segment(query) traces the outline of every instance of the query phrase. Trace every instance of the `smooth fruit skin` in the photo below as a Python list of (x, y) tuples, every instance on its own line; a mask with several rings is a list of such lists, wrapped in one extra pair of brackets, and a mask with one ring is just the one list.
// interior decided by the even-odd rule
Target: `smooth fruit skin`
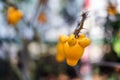
[(78, 39), (85, 38), (87, 36), (84, 34), (80, 34), (78, 38)]
[(78, 61), (78, 60), (71, 59), (67, 58), (66, 61), (69, 66), (73, 66), (77, 65)]
[(68, 36), (64, 35), (60, 35), (59, 40), (60, 42), (64, 43), (68, 40)]
[(63, 35), (59, 37), (59, 42), (57, 46), (57, 50), (56, 59), (58, 62), (61, 62), (65, 60), (66, 59), (67, 64), (70, 66), (75, 66), (78, 62), (79, 60), (82, 56), (84, 52), (85, 47), (87, 47), (91, 42), (89, 38), (87, 38), (85, 34), (80, 34), (78, 38), (77, 37), (76, 39), (74, 34), (72, 34), (69, 36)]
[(56, 60), (59, 62), (63, 62), (65, 59), (65, 55), (63, 46), (66, 42), (68, 38), (66, 35), (62, 35), (59, 37), (59, 41), (57, 45), (57, 49)]
[(62, 43), (58, 43), (57, 48), (56, 60), (59, 62), (63, 62), (65, 60), (65, 56), (64, 52), (63, 45)]
[(88, 38), (87, 37), (79, 39), (78, 40), (79, 45), (80, 45), (84, 48), (88, 46), (91, 42), (92, 41)]
[[(82, 56), (84, 52), (85, 47), (87, 47), (91, 42), (89, 38), (87, 38), (85, 34), (80, 34), (78, 38), (75, 38), (74, 34), (71, 34), (69, 37), (67, 42), (66, 43), (65, 45), (64, 43), (64, 48), (66, 59), (67, 64), (71, 66), (75, 66), (78, 62), (79, 60)], [(73, 44), (74, 42), (74, 46)]]
[(68, 42), (69, 46), (74, 46), (75, 45), (77, 41), (74, 34), (71, 34), (68, 39)]
[(82, 48), (77, 42), (74, 46), (69, 46), (68, 42), (66, 42), (65, 46), (64, 44), (64, 49), (67, 62), (67, 64), (71, 66), (75, 66), (83, 54), (84, 50), (83, 46)]

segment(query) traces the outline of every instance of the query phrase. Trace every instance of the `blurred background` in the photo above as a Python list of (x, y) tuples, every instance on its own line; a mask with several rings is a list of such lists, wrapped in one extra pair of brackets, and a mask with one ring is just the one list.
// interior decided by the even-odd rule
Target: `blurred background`
[[(120, 0), (0, 0), (0, 80), (120, 80)], [(81, 13), (86, 10), (89, 12), (88, 17), (85, 22), (84, 26), (85, 30), (84, 28), (81, 33), (85, 33), (91, 39), (91, 43), (85, 50), (84, 54), (77, 65), (75, 67), (71, 67), (66, 64), (66, 62), (58, 63), (55, 58), (56, 52), (56, 43), (57, 45), (59, 35), (63, 34), (67, 35), (73, 32), (81, 19)], [(19, 16), (16, 19), (15, 15)]]

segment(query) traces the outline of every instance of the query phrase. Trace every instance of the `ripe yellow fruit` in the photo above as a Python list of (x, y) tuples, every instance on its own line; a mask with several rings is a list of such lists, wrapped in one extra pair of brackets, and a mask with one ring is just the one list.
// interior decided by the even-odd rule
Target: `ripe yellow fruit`
[(65, 60), (65, 56), (64, 52), (63, 45), (62, 43), (58, 43), (57, 48), (56, 60), (59, 62), (63, 62)]
[(67, 58), (66, 61), (69, 66), (73, 66), (77, 65), (78, 61), (78, 60)]
[(71, 34), (68, 39), (68, 42), (69, 46), (74, 46), (75, 45), (77, 41), (74, 34)]
[(79, 45), (80, 45), (84, 48), (88, 46), (91, 42), (90, 39), (85, 37), (86, 38), (82, 38), (78, 40)]
[(87, 38), (85, 34), (80, 34), (78, 38), (77, 37), (76, 39), (74, 34), (72, 34), (69, 36), (64, 35), (60, 36), (58, 46), (57, 44), (57, 49), (56, 60), (59, 62), (61, 62), (65, 60), (66, 57), (66, 61), (69, 66), (75, 66), (78, 62), (79, 60), (82, 56), (84, 52), (85, 47), (87, 47), (91, 42), (89, 38)]
[(85, 48), (81, 47), (77, 42), (74, 46), (69, 46), (68, 42), (66, 42), (65, 46), (64, 44), (64, 49), (67, 62), (67, 64), (71, 66), (75, 66), (76, 65), (78, 61), (81, 57), (83, 55), (84, 49)]
[(65, 59), (65, 55), (63, 46), (66, 42), (68, 38), (66, 35), (61, 35), (59, 39), (59, 41), (57, 45), (57, 49), (56, 60), (59, 62), (63, 62)]
[(68, 36), (64, 35), (60, 35), (59, 40), (60, 42), (64, 43), (68, 40)]
[(16, 25), (21, 19), (23, 17), (23, 13), (19, 10), (18, 10), (13, 7), (9, 7), (8, 10), (7, 15), (7, 19), (8, 23), (12, 25)]
[(78, 39), (85, 38), (87, 36), (84, 34), (80, 34), (78, 38)]

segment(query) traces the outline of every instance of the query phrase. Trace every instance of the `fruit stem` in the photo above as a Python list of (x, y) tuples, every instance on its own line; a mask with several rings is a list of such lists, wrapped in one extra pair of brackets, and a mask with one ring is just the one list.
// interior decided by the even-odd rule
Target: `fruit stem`
[(79, 33), (83, 28), (83, 26), (88, 14), (87, 10), (86, 12), (83, 12), (82, 14), (82, 18), (81, 22), (78, 23), (77, 27), (74, 32), (75, 38), (78, 38), (79, 37)]

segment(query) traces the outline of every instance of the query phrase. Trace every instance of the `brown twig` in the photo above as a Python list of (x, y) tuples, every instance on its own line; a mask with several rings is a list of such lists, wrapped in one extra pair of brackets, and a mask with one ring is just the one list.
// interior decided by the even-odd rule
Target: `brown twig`
[(83, 26), (88, 14), (88, 12), (83, 12), (82, 14), (82, 18), (81, 22), (78, 23), (77, 27), (74, 32), (75, 38), (78, 38), (79, 34), (79, 33), (83, 28)]

